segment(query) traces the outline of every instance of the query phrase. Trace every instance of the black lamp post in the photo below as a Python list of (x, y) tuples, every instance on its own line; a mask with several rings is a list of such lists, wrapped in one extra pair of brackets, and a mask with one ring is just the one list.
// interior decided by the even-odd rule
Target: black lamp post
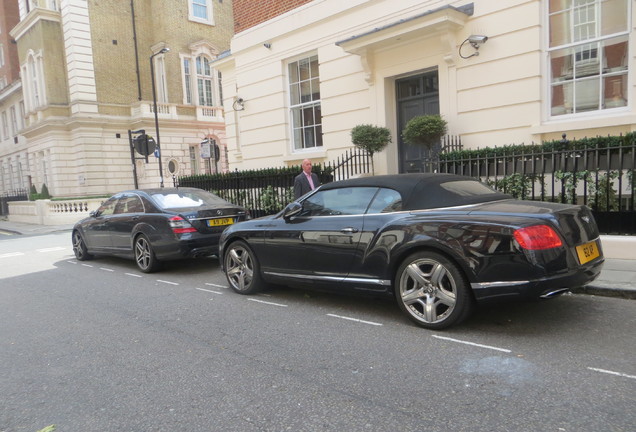
[(164, 183), (162, 165), (161, 152), (159, 130), (158, 116), (157, 103), (156, 93), (155, 76), (153, 58), (159, 54), (163, 54), (170, 51), (169, 47), (165, 47), (156, 53), (151, 55), (150, 58), (151, 80), (152, 84), (152, 91), (154, 110), (155, 125), (156, 133), (156, 149), (158, 156), (159, 167), (160, 181), (160, 187), (164, 188)]

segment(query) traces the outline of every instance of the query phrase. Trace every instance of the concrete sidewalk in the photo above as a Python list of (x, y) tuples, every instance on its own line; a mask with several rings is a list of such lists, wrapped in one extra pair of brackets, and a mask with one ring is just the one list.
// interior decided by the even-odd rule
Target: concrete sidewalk
[[(594, 295), (627, 298), (630, 299), (636, 299), (636, 250), (630, 250), (628, 256), (633, 255), (634, 259), (625, 259), (607, 258), (600, 276), (597, 280), (586, 286), (572, 290), (573, 292)], [(40, 225), (14, 222), (10, 222), (4, 218), (0, 218), (0, 240), (7, 235), (39, 235), (66, 231), (69, 232), (69, 245), (70, 243), (70, 234), (73, 224), (61, 225)], [(604, 242), (602, 235), (600, 240)], [(627, 248), (631, 249), (631, 245)]]

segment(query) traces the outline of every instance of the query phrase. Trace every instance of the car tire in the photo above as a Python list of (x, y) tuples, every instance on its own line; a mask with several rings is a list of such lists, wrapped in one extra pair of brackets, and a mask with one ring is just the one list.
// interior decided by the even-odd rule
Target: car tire
[(74, 231), (72, 235), (72, 243), (73, 251), (77, 260), (80, 261), (90, 260), (90, 259), (94, 258), (93, 255), (89, 254), (84, 240), (82, 236), (79, 231)]
[(260, 273), (260, 266), (254, 253), (248, 245), (242, 241), (235, 241), (228, 247), (224, 257), (224, 266), (226, 277), (230, 286), (235, 292), (246, 295), (256, 293), (263, 290), (266, 286)]
[(135, 262), (140, 270), (145, 273), (151, 273), (156, 271), (160, 268), (160, 263), (157, 259), (149, 240), (145, 235), (141, 234), (135, 238), (133, 249), (134, 251)]
[(474, 302), (466, 278), (456, 264), (446, 257), (438, 253), (427, 251), (421, 251), (407, 257), (400, 266), (396, 274), (394, 289), (396, 299), (401, 310), (414, 322), (421, 327), (438, 330), (458, 324), (469, 316), (472, 311)]

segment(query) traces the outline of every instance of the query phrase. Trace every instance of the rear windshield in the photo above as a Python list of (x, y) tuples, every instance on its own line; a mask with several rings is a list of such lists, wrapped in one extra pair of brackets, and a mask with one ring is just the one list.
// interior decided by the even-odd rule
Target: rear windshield
[(434, 184), (420, 184), (413, 192), (409, 200), (407, 208), (411, 210), (439, 208), (446, 207), (466, 205), (503, 199), (511, 198), (510, 196), (497, 191), (482, 183), (476, 180), (465, 180), (451, 180)]
[(499, 193), (486, 185), (477, 181), (467, 180), (461, 180), (459, 181), (453, 181), (442, 183), (440, 184), (441, 188), (457, 196), (464, 197), (483, 195), (490, 195)]
[(177, 192), (153, 193), (152, 198), (160, 207), (165, 209), (186, 208), (198, 207), (208, 205), (227, 204), (226, 201), (211, 193), (203, 191), (181, 191)]

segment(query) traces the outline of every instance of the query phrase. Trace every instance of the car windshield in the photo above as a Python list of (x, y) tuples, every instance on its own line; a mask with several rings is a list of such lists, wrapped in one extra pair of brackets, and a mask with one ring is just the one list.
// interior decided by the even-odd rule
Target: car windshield
[(184, 208), (199, 207), (209, 205), (227, 204), (224, 200), (213, 194), (203, 191), (180, 191), (176, 192), (165, 192), (153, 193), (152, 197), (157, 203), (161, 207), (165, 209)]

